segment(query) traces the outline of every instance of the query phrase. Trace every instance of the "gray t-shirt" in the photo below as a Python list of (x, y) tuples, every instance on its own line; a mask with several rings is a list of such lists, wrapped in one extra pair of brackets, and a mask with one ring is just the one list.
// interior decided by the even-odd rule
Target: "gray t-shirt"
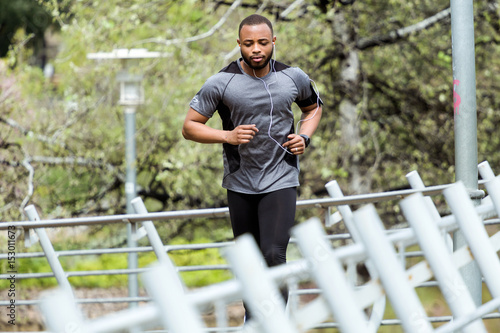
[(259, 131), (249, 143), (237, 145), (223, 144), (224, 168), (223, 187), (236, 192), (251, 194), (265, 193), (291, 187), (298, 186), (299, 165), (297, 156), (285, 151), (281, 145), (287, 141), (287, 136), (294, 132), (294, 119), (291, 107), (294, 102), (303, 107), (320, 102), (312, 86), (309, 77), (300, 69), (272, 61), (274, 67), (265, 77), (259, 78), (246, 74), (241, 67), (240, 61), (234, 61), (218, 73), (208, 79), (190, 103), (190, 107), (202, 115), (211, 118), (217, 110), (220, 115), (224, 130), (231, 130), (240, 125), (255, 124)]

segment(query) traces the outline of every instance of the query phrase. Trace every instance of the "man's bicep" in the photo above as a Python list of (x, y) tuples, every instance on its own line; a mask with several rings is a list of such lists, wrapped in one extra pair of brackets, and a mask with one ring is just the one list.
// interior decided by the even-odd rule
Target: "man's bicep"
[(187, 115), (186, 116), (186, 122), (190, 121), (205, 124), (209, 119), (209, 117), (207, 117), (201, 114), (195, 110), (191, 107), (188, 111)]

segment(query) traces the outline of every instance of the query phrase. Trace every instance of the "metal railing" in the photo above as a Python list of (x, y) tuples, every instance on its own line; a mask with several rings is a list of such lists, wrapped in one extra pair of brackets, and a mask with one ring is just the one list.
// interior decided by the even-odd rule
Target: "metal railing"
[[(260, 293), (263, 297), (271, 292), (276, 281), (289, 284), (292, 295), (288, 312), (300, 327), (317, 328), (341, 327), (343, 331), (350, 331), (348, 323), (324, 322), (328, 316), (337, 311), (347, 312), (348, 316), (340, 315), (335, 318), (350, 318), (349, 322), (364, 323), (351, 315), (358, 313), (360, 309), (372, 306), (371, 320), (366, 324), (372, 332), (380, 325), (402, 325), (409, 328), (408, 315), (400, 314), (398, 319), (383, 319), (380, 312), (385, 306), (383, 291), (377, 282), (387, 278), (378, 275), (382, 270), (375, 262), (378, 256), (373, 257), (364, 249), (370, 241), (362, 237), (368, 233), (358, 231), (355, 215), (363, 213), (350, 211), (349, 206), (391, 200), (409, 200), (421, 193), (426, 196), (440, 194), (451, 187), (456, 191), (456, 184), (427, 187), (411, 178), (415, 174), (409, 174), (409, 182), (414, 189), (344, 197), (334, 182), (326, 185), (332, 198), (298, 201), (298, 209), (338, 207), (350, 234), (318, 237), (318, 230), (311, 231), (304, 227), (315, 223), (304, 223), (297, 227), (291, 243), (297, 243), (303, 252), (317, 245), (318, 239), (343, 240), (353, 237), (355, 243), (335, 249), (334, 260), (330, 256), (331, 265), (312, 265), (317, 271), (311, 269), (311, 258), (315, 260), (314, 253), (285, 265), (261, 271), (259, 281), (268, 281), (267, 290), (259, 283), (259, 290), (244, 274), (230, 281), (200, 289), (192, 293), (183, 293), (184, 287), (178, 276), (178, 272), (217, 269), (229, 269), (245, 271), (245, 267), (238, 268), (238, 255), (228, 259), (229, 265), (213, 265), (174, 267), (166, 255), (170, 251), (226, 247), (230, 249), (241, 247), (240, 251), (258, 256), (250, 241), (224, 243), (166, 246), (162, 244), (152, 221), (174, 219), (208, 217), (220, 218), (228, 215), (227, 208), (155, 213), (148, 213), (140, 199), (135, 200), (134, 208), (139, 214), (132, 214), (72, 219), (40, 220), (33, 208), (28, 208), (29, 222), (23, 221), (0, 223), (0, 230), (6, 230), (10, 226), (15, 228), (34, 229), (39, 236), (44, 253), (17, 253), (15, 258), (46, 257), (54, 273), (33, 273), (17, 274), (16, 279), (54, 277), (65, 292), (51, 299), (49, 307), (69, 311), (67, 316), (58, 315), (59, 320), (49, 311), (45, 311), (46, 320), (52, 324), (52, 331), (58, 331), (60, 318), (65, 318), (65, 326), (69, 323), (83, 325), (90, 331), (104, 331), (108, 328), (119, 329), (153, 322), (176, 331), (173, 327), (184, 327), (186, 321), (197, 324), (197, 308), (211, 303), (222, 309), (227, 302), (243, 297), (251, 299)], [(61, 251), (55, 252), (42, 228), (119, 223), (125, 224), (142, 222), (152, 246), (120, 249), (104, 249)], [(116, 299), (73, 299), (68, 277), (107, 274), (144, 274), (150, 295), (170, 295), (166, 298), (182, 299), (175, 309), (157, 297), (124, 297)], [(143, 252), (154, 251), (162, 265), (154, 268), (126, 269), (94, 271), (64, 272), (58, 260), (58, 256)], [(154, 300), (149, 305), (123, 311), (114, 315), (90, 321), (84, 321), (72, 305), (75, 301), (79, 303), (108, 302), (134, 302)], [(383, 232), (389, 244), (394, 244), (400, 251), (397, 256), (399, 270), (406, 258), (425, 255), (425, 250), (407, 253), (406, 247), (417, 243), (418, 236), (413, 227)], [(336, 300), (330, 300), (329, 284), (321, 283), (321, 276), (337, 276), (336, 282), (346, 287), (341, 290), (353, 289), (354, 297), (362, 308), (350, 307), (344, 303), (335, 305)], [(345, 281), (340, 277), (342, 269), (335, 272), (320, 269), (335, 267), (335, 260), (347, 265), (347, 274), (354, 281), (353, 267), (358, 263), (366, 261), (372, 280), (361, 286), (354, 286), (352, 281)], [(480, 318), (499, 318), (498, 314), (489, 313), (499, 306), (498, 296), (494, 296), (492, 301), (475, 309), (471, 320), (462, 314), (446, 327), (465, 327), (465, 322)], [(421, 264), (411, 267), (405, 274), (416, 274), (419, 278), (412, 281), (410, 286), (417, 287), (440, 286), (438, 281), (427, 281), (434, 275), (427, 266)], [(297, 330), (284, 322), (279, 312), (272, 320), (244, 328), (244, 332), (267, 331), (288, 329), (292, 332)], [(441, 236), (459, 228), (454, 215), (443, 217), (438, 223)], [(294, 298), (305, 293), (318, 293), (323, 296), (301, 308), (297, 307)], [(480, 217), (498, 216), (491, 202), (475, 208)], [(312, 278), (320, 288), (309, 290), (296, 290), (298, 280)], [(181, 308), (191, 314), (159, 322), (160, 312), (178, 313)], [(467, 249), (461, 249), (453, 254), (462, 265), (472, 260)], [(449, 322), (453, 317), (447, 316), (428, 318), (428, 322)], [(162, 277), (170, 275), (171, 285), (179, 284), (177, 288), (163, 289), (166, 284)], [(161, 274), (164, 286), (158, 285), (154, 278), (146, 278), (153, 274)], [(17, 305), (29, 305), (40, 304), (39, 300), (16, 301)], [(208, 331), (234, 331), (242, 328), (216, 327)], [(483, 195), (483, 191), (473, 191), (466, 196), (477, 198)], [(377, 220), (371, 211), (371, 217), (357, 218), (364, 221)], [(317, 235), (304, 238), (300, 236), (309, 232)], [(0, 254), (0, 260), (8, 259), (6, 254)], [(377, 223), (369, 223), (362, 228), (372, 227)], [(498, 242), (493, 244), (495, 251), (499, 250)], [(0, 279), (8, 278), (8, 274), (0, 274)], [(8, 305), (8, 301), (0, 301), (0, 306)], [(202, 326), (198, 325), (189, 328), (195, 331)], [(491, 179), (491, 174), (485, 174), (482, 178)], [(246, 287), (253, 292), (245, 296)], [(330, 255), (327, 244), (322, 246)], [(384, 253), (382, 257), (391, 257), (390, 253)], [(344, 300), (352, 298), (346, 296), (338, 298)], [(181, 319), (185, 322), (177, 323), (175, 319)], [(176, 295), (169, 294), (174, 291), (181, 293)], [(447, 332), (452, 330), (441, 329), (440, 332)], [(497, 219), (488, 223), (498, 223)]]

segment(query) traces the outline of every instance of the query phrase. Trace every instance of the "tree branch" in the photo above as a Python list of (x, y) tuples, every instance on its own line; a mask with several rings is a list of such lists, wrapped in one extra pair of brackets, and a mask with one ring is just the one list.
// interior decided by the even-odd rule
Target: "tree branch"
[(24, 209), (27, 204), (31, 198), (34, 192), (34, 187), (33, 183), (34, 175), (35, 170), (34, 169), (31, 165), (27, 157), (26, 159), (22, 161), (21, 165), (27, 169), (29, 173), (28, 180), (28, 192), (24, 199), (23, 200), (19, 208), (22, 215), (23, 213), (24, 215)]
[(111, 172), (115, 173), (118, 179), (125, 181), (125, 176), (119, 172), (114, 165), (97, 160), (87, 158), (77, 157), (57, 157), (37, 156), (33, 156), (29, 158), (30, 162), (46, 164), (55, 165), (75, 165), (93, 167), (104, 168)]
[(209, 37), (215, 33), (218, 29), (224, 25), (230, 15), (242, 2), (242, 0), (236, 0), (230, 7), (218, 22), (210, 29), (206, 32), (202, 34), (195, 36), (185, 38), (181, 38), (171, 39), (167, 40), (159, 37), (142, 40), (137, 42), (136, 44), (149, 43), (154, 43), (163, 44), (167, 46), (175, 44), (188, 43), (197, 41)]
[(394, 43), (406, 37), (411, 34), (427, 29), (438, 22), (450, 16), (451, 12), (451, 8), (448, 8), (428, 18), (413, 25), (392, 31), (384, 35), (367, 38), (362, 38), (356, 43), (356, 47), (360, 50), (362, 50), (381, 45), (390, 44)]
[(100, 161), (92, 159), (79, 157), (59, 157), (37, 156), (28, 156), (20, 163), (16, 161), (11, 161), (4, 159), (0, 159), (0, 164), (7, 165), (13, 167), (18, 167), (23, 166), (27, 168), (25, 164), (38, 163), (52, 165), (75, 165), (91, 167), (104, 168), (111, 172), (115, 173), (118, 178), (123, 181), (125, 180), (125, 176), (117, 170), (117, 169), (114, 165)]
[(65, 143), (59, 141), (54, 138), (51, 138), (47, 136), (33, 133), (33, 132), (25, 128), (15, 121), (13, 119), (0, 117), (0, 122), (20, 131), (24, 136), (33, 137), (42, 142), (44, 142), (50, 144), (56, 144), (65, 149), (68, 149)]
[[(25, 157), (22, 162), (6, 160), (7, 159), (0, 158), (0, 164), (6, 165), (14, 168), (19, 167), (24, 167), (28, 172), (28, 191), (19, 208), (22, 215), (24, 211), (24, 209), (33, 195), (34, 191), (34, 176), (35, 170), (31, 163), (37, 163), (53, 165), (62, 165), (66, 164), (73, 165), (77, 165), (91, 167), (105, 168), (114, 174), (115, 179), (125, 183), (125, 176), (120, 172), (117, 169), (114, 165), (100, 161), (79, 157), (57, 157), (35, 156), (30, 156), (26, 153), (24, 153)], [(104, 187), (96, 197), (102, 198), (106, 192), (116, 185), (114, 179), (112, 182)]]
[(304, 1), (305, 0), (296, 0), (287, 8), (280, 14), (280, 19), (283, 19), (290, 14), (293, 10), (301, 5)]

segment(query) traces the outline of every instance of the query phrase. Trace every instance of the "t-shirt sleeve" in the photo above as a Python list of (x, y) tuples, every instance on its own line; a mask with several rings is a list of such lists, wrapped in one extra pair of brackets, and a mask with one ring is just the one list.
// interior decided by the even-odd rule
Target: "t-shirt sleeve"
[(299, 92), (295, 102), (299, 107), (306, 107), (317, 103), (322, 105), (323, 103), (314, 89), (312, 85), (312, 81), (310, 80), (309, 76), (300, 69), (296, 67), (296, 72), (295, 81), (297, 85)]
[(195, 96), (194, 96), (189, 105), (190, 107), (202, 115), (211, 118), (215, 112), (220, 101), (222, 96), (215, 77), (210, 77), (204, 84)]

